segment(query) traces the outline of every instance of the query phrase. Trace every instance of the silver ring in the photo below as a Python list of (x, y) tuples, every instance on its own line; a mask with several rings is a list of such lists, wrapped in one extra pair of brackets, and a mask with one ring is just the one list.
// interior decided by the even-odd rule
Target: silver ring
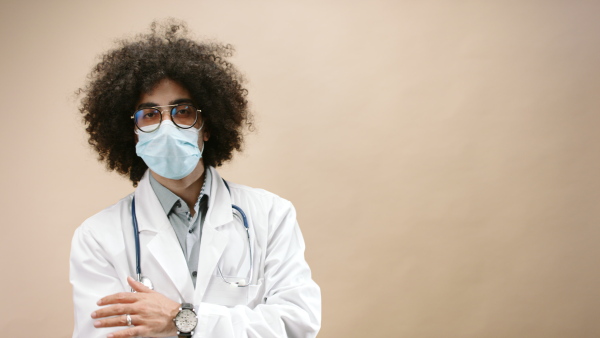
[(130, 315), (128, 314), (126, 314), (126, 318), (127, 324), (128, 326), (132, 326), (132, 320)]

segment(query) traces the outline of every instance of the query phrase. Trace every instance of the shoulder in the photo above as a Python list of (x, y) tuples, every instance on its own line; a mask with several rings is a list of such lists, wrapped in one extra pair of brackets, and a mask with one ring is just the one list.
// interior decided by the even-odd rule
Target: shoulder
[(265, 237), (264, 240), (268, 241), (276, 234), (288, 236), (295, 234), (298, 229), (296, 210), (290, 201), (266, 190), (228, 182), (231, 192), (232, 203), (240, 207), (248, 217), (253, 229), (257, 233), (263, 233)]
[[(116, 291), (127, 287), (117, 280), (124, 281), (129, 269), (129, 260), (124, 258), (126, 253), (124, 226), (131, 225), (130, 218), (131, 194), (85, 220), (75, 231), (71, 242), (70, 265), (70, 278), (74, 288), (81, 290), (88, 288), (92, 284), (101, 280), (107, 282), (106, 287), (113, 286)], [(130, 231), (132, 237), (134, 231)]]
[(234, 202), (245, 203), (252, 205), (261, 206), (266, 208), (289, 209), (293, 209), (292, 203), (288, 200), (276, 194), (263, 189), (250, 187), (245, 185), (234, 183), (227, 181), (230, 188), (232, 198)]
[(114, 204), (109, 206), (85, 220), (76, 230), (76, 234), (84, 235), (90, 235), (94, 237), (101, 237), (107, 235), (113, 235), (120, 232), (122, 225), (121, 221), (125, 216), (130, 215), (131, 202), (132, 194), (131, 194), (124, 197)]

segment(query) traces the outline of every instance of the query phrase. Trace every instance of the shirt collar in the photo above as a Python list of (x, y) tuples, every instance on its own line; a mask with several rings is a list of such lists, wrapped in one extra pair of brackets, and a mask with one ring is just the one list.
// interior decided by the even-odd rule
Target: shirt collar
[[(166, 215), (169, 215), (175, 204), (180, 203), (185, 203), (181, 198), (165, 187), (161, 184), (153, 177), (151, 173), (149, 173), (149, 178), (150, 184), (156, 195)], [(200, 194), (195, 204), (195, 208), (197, 208), (203, 197), (206, 196), (208, 200), (210, 194), (211, 186), (212, 182), (210, 170), (205, 170), (205, 176), (203, 184), (201, 189)]]

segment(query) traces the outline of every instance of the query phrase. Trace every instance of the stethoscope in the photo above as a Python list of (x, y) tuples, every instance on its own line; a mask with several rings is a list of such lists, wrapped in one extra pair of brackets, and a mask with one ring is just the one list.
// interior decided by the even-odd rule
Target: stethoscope
[[(143, 284), (147, 287), (153, 290), (154, 288), (152, 281), (147, 277), (142, 275), (141, 270), (141, 261), (139, 231), (135, 208), (135, 197), (133, 197), (131, 209), (132, 211), (132, 219), (134, 234), (136, 257), (136, 275), (137, 281)], [(238, 287), (245, 287), (250, 285), (253, 275), (253, 260), (252, 249), (247, 218), (243, 210), (239, 206), (232, 204), (233, 214), (238, 215), (234, 212), (237, 211), (241, 217), (246, 231), (250, 256), (250, 270), (248, 279), (235, 282), (228, 281), (223, 275), (220, 266), (216, 265), (221, 279), (226, 283)], [(230, 189), (226, 181), (222, 179), (230, 195)]]

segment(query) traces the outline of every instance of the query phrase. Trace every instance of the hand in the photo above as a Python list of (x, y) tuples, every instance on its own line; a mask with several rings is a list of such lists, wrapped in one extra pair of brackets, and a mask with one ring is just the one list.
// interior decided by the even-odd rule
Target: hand
[(109, 334), (108, 338), (120, 338), (142, 336), (164, 337), (177, 335), (177, 330), (174, 324), (173, 319), (177, 314), (181, 305), (161, 294), (148, 288), (130, 277), (126, 280), (136, 293), (122, 292), (107, 296), (98, 301), (97, 304), (101, 306), (110, 305), (100, 309), (91, 314), (91, 318), (98, 319), (93, 325), (98, 328), (105, 327), (110, 327), (127, 326), (126, 314), (130, 314), (132, 327)]

